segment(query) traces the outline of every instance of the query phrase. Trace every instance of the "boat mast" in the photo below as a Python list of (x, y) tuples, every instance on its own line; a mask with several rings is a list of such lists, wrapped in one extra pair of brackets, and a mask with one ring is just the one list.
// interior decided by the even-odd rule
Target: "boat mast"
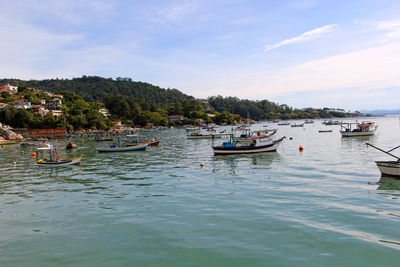
[(388, 151), (384, 151), (384, 150), (377, 147), (367, 142), (367, 144), (366, 142), (367, 146), (369, 145), (378, 150), (391, 156), (398, 159), (398, 161), (400, 161), (400, 157), (394, 155), (390, 153), (388, 152), (390, 152), (400, 147), (400, 146), (396, 146), (398, 147), (392, 149)]

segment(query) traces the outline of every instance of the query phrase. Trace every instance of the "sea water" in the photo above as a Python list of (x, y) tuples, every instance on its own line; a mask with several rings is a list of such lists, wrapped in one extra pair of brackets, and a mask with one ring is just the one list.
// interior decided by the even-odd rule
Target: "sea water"
[[(369, 142), (387, 150), (400, 144), (399, 116), (368, 118), (379, 125), (376, 136), (366, 137), (342, 138), (339, 132), (340, 126), (325, 126), (318, 120), (301, 128), (265, 123), (253, 125), (253, 129), (278, 128), (277, 137), (286, 136), (278, 151), (251, 155), (213, 156), (212, 140), (187, 140), (185, 129), (168, 129), (153, 133), (143, 133), (142, 138), (163, 137), (159, 147), (148, 147), (146, 151), (118, 153), (97, 153), (94, 147), (105, 145), (86, 138), (73, 140), (80, 148), (76, 150), (63, 152), (69, 157), (83, 153), (82, 166), (52, 168), (36, 166), (31, 155), (34, 149), (14, 145), (1, 147), (0, 151), (8, 154), (0, 156), (0, 266), (271, 266), (398, 266), (400, 259), (400, 180), (381, 176), (374, 160), (393, 160), (389, 156), (365, 145)], [(59, 140), (54, 143), (60, 149), (65, 148), (66, 140)], [(215, 139), (215, 145), (222, 143), (225, 139)], [(317, 130), (329, 130), (333, 132), (321, 133)], [(305, 149), (300, 153), (299, 146)]]

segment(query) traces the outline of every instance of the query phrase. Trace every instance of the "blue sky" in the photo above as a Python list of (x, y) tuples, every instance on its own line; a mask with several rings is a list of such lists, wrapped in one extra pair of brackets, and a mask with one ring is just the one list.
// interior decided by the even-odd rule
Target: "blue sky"
[(371, 0), (349, 1), (328, 1), (318, 0), (284, 1), (205, 0), (157, 1), (68, 0), (14, 1), (2, 0), (0, 12), (3, 21), (0, 25), (0, 75), (5, 78), (36, 79), (79, 77), (83, 75), (96, 75), (104, 77), (130, 77), (137, 81), (148, 82), (164, 88), (176, 88), (199, 99), (214, 95), (233, 96), (256, 100), (266, 99), (299, 108), (306, 107), (336, 107), (350, 110), (373, 109), (400, 109), (400, 1)]

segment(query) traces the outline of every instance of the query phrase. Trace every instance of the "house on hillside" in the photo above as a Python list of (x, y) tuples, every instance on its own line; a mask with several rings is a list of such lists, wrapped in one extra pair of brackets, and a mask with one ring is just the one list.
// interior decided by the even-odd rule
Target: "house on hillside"
[(62, 100), (58, 98), (53, 98), (51, 101), (50, 99), (46, 105), (46, 108), (50, 110), (60, 110), (62, 107)]
[(0, 93), (3, 92), (10, 92), (8, 93), (13, 94), (17, 93), (18, 89), (18, 87), (16, 86), (12, 86), (8, 84), (7, 85), (1, 86), (0, 87)]
[(49, 112), (55, 117), (63, 115), (62, 114), (62, 110), (50, 110)]
[(171, 115), (166, 118), (170, 121), (183, 121), (185, 120), (184, 116), (180, 115)]
[(105, 116), (108, 117), (106, 116), (110, 116), (109, 110), (105, 108), (101, 108), (100, 110), (99, 108), (99, 112)]
[(31, 102), (15, 101), (17, 103), (14, 106), (15, 108), (20, 109), (30, 109), (31, 107)]
[(31, 107), (31, 111), (32, 110), (37, 113), (42, 117), (46, 115), (46, 114), (50, 111), (43, 106), (39, 105), (35, 105)]

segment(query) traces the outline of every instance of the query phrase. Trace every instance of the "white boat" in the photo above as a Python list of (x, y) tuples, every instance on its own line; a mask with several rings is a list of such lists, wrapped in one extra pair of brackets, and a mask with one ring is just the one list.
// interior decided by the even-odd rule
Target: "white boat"
[[(273, 140), (271, 137), (275, 132), (273, 134), (247, 137), (235, 138), (233, 134), (230, 135), (230, 140), (227, 142), (223, 142), (222, 146), (214, 146), (212, 147), (214, 151), (214, 155), (222, 155), (243, 154), (247, 154), (276, 151), (282, 141), (285, 137), (279, 138), (281, 139)], [(249, 144), (248, 142), (252, 142)]]
[(399, 148), (400, 146), (398, 146), (394, 148), (387, 151), (384, 150), (369, 143), (366, 143), (367, 145), (372, 147), (389, 155), (397, 159), (397, 161), (375, 161), (376, 164), (382, 175), (392, 176), (396, 177), (400, 177), (400, 157), (397, 156), (390, 153), (394, 150)]
[(400, 177), (400, 161), (375, 161), (376, 164), (382, 175), (384, 175)]
[(78, 165), (82, 164), (81, 163), (81, 159), (83, 155), (78, 156), (73, 158), (62, 159), (60, 155), (58, 154), (56, 149), (54, 145), (49, 144), (45, 144), (47, 145), (44, 147), (37, 148), (36, 156), (37, 158), (36, 163), (40, 166), (47, 166), (52, 167), (57, 166)]
[(374, 135), (376, 131), (378, 126), (373, 122), (363, 122), (361, 123), (355, 122), (353, 123), (341, 123), (341, 128), (340, 132), (343, 138), (344, 137), (348, 137), (365, 136), (369, 136)]
[(300, 123), (302, 124), (291, 124), (291, 127), (303, 127), (304, 125), (304, 123)]

